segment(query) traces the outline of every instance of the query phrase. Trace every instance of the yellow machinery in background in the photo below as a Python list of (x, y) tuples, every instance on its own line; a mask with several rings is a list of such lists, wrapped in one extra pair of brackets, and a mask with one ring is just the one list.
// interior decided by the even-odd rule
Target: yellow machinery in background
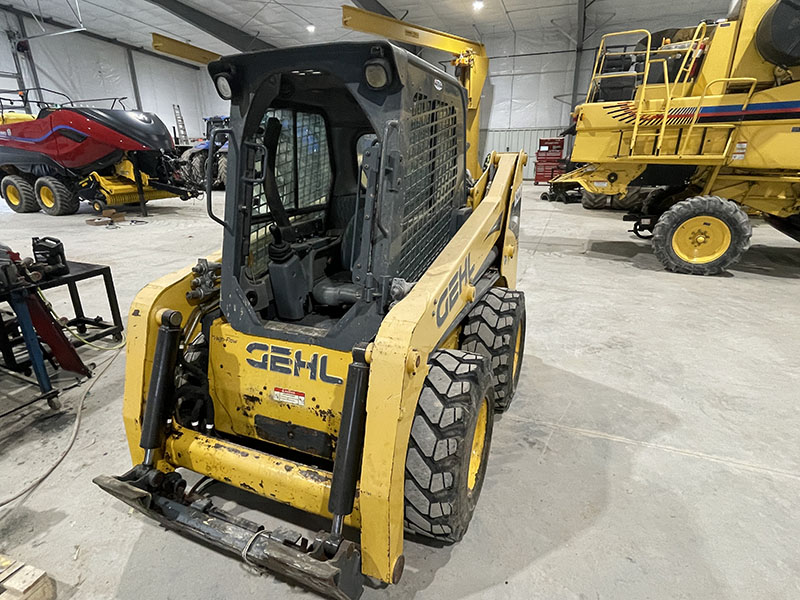
[(642, 214), (627, 216), (639, 236), (652, 238), (654, 252), (666, 269), (682, 273), (717, 274), (737, 262), (750, 243), (751, 229), (747, 211), (763, 213), (772, 225), (800, 241), (800, 47), (795, 24), (800, 20), (800, 8), (794, 1), (742, 0), (733, 3), (728, 19), (653, 34), (643, 29), (605, 35), (600, 44), (586, 101), (575, 110), (576, 136), (571, 161), (588, 164), (556, 179), (553, 183), (579, 183), (588, 194), (623, 195), (632, 187), (650, 187)]
[(145, 201), (174, 197), (176, 193), (174, 189), (167, 190), (154, 187), (150, 185), (150, 177), (145, 173), (139, 173), (142, 188), (140, 197), (134, 166), (130, 160), (125, 158), (113, 166), (113, 173), (101, 174), (94, 170), (83, 180), (78, 184), (83, 188), (91, 188), (97, 190), (96, 197), (90, 200), (94, 212), (100, 213), (109, 206), (118, 206)]
[(479, 42), (381, 15), (348, 5), (342, 5), (342, 26), (361, 32), (378, 35), (388, 39), (416, 46), (420, 46), (453, 54), (451, 64), (455, 66), (456, 76), (467, 91), (468, 110), (467, 115), (467, 167), (474, 178), (481, 172), (480, 147), (480, 108), (481, 96), (488, 73), (489, 61), (485, 46)]
[(4, 125), (31, 121), (36, 119), (36, 116), (26, 113), (15, 112), (7, 111), (3, 111), (0, 115), (0, 124)]
[[(525, 296), (516, 289), (524, 152), (494, 154), (473, 186), (466, 172), (467, 94), (459, 81), (408, 52), (381, 40), (273, 50), (226, 57), (208, 66), (219, 94), (232, 102), (230, 128), (215, 131), (210, 138), (228, 135), (230, 160), (224, 219), (214, 214), (208, 193), (208, 215), (224, 227), (222, 254), (149, 284), (136, 298), (130, 310), (123, 415), (134, 469), (120, 477), (96, 477), (100, 487), (171, 529), (224, 550), (257, 567), (273, 570), (331, 597), (350, 600), (360, 597), (364, 575), (397, 584), (404, 569), (403, 542), (406, 529), (444, 545), (456, 542), (466, 534), (486, 473), (495, 413), (508, 409), (519, 381), (525, 338)], [(186, 479), (205, 477), (333, 521), (330, 530), (311, 536), (281, 528), (273, 530), (215, 507), (210, 497), (187, 487)]]

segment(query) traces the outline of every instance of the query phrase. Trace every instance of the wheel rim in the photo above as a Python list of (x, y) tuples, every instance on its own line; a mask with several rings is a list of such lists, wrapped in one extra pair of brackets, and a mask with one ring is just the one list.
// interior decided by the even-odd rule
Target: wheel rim
[(522, 327), (518, 327), (516, 338), (515, 345), (513, 360), (513, 365), (512, 370), (514, 378), (517, 372), (520, 359), (520, 354), (522, 339)]
[(6, 197), (10, 204), (18, 207), (21, 202), (21, 196), (19, 191), (17, 187), (13, 185), (8, 185), (6, 189)]
[(48, 208), (52, 208), (55, 204), (55, 196), (53, 192), (50, 188), (46, 186), (42, 186), (39, 193), (42, 203)]
[(478, 479), (482, 464), (485, 444), (488, 419), (488, 401), (485, 397), (481, 403), (479, 412), (473, 437), (468, 472), (468, 491), (473, 491)]
[(732, 239), (731, 230), (725, 222), (715, 217), (703, 215), (688, 219), (679, 226), (672, 237), (672, 248), (676, 255), (683, 261), (694, 264), (703, 264), (712, 262), (723, 256), (730, 247)]

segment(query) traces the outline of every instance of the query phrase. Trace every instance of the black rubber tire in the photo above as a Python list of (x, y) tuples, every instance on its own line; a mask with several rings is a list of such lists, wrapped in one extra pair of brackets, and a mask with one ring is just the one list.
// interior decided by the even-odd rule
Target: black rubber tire
[[(659, 218), (653, 230), (652, 244), (654, 253), (665, 269), (678, 273), (701, 275), (711, 275), (720, 274), (739, 261), (743, 253), (749, 248), (752, 234), (752, 226), (748, 216), (737, 203), (717, 196), (699, 196), (676, 203)], [(677, 256), (672, 247), (673, 235), (686, 220), (699, 216), (710, 216), (723, 221), (731, 232), (731, 242), (726, 252), (717, 259), (709, 263), (699, 264), (690, 263)]]
[[(56, 178), (51, 176), (45, 176), (37, 179), (35, 185), (36, 199), (41, 210), (47, 214), (53, 216), (71, 215), (77, 212), (80, 206), (80, 200), (73, 190), (72, 190)], [(42, 192), (46, 187), (52, 192), (53, 200), (53, 205), (48, 207), (42, 199)]]
[(637, 187), (629, 187), (624, 198), (617, 195), (613, 196), (611, 200), (611, 208), (619, 210), (636, 211), (641, 210), (646, 194), (642, 193), (641, 188)]
[[(479, 496), (485, 475), (494, 419), (493, 396), (488, 362), (483, 356), (458, 350), (438, 350), (429, 357), (429, 373), (422, 390), (413, 421), (405, 467), (405, 528), (411, 532), (446, 543), (454, 543), (462, 539), (467, 530)], [(471, 490), (469, 486), (469, 470), (474, 434), (483, 401), (487, 402), (485, 434), (480, 463)]]
[(490, 360), (496, 412), (505, 412), (509, 408), (518, 384), (524, 353), (526, 326), (526, 316), (524, 292), (497, 287), (489, 290), (474, 306), (467, 316), (462, 330), (460, 346), (463, 350), (476, 353)]
[(607, 207), (608, 203), (608, 197), (603, 194), (597, 194), (591, 193), (585, 190), (582, 190), (581, 201), (583, 208), (592, 210), (603, 209)]
[(92, 201), (91, 204), (93, 211), (98, 214), (102, 214), (102, 212), (108, 208), (107, 203), (103, 200), (98, 199)]
[(189, 163), (189, 173), (190, 181), (199, 185), (204, 185), (206, 178), (206, 172), (207, 152), (201, 151), (191, 156)]
[(546, 192), (544, 192), (540, 195), (540, 199), (543, 201), (548, 202), (552, 201), (552, 197), (550, 193)]
[(217, 166), (217, 170), (215, 184), (220, 189), (225, 189), (227, 177), (227, 153), (221, 153), (218, 155)]
[[(24, 178), (18, 175), (8, 175), (3, 178), (0, 187), (3, 197), (6, 201), (7, 205), (15, 212), (20, 213), (30, 213), (39, 211), (39, 205), (36, 200), (36, 195), (33, 186)], [(19, 197), (19, 204), (12, 204), (8, 198), (8, 188), (13, 186), (15, 188)]]
[(185, 183), (191, 182), (191, 165), (190, 161), (192, 154), (191, 148), (183, 152), (180, 157), (180, 163), (179, 171), (181, 180)]

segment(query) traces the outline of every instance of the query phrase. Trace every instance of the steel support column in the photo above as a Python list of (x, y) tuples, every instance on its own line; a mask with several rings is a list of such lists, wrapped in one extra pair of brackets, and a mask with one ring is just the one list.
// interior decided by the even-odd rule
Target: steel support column
[[(27, 62), (30, 68), (31, 74), (33, 78), (35, 88), (40, 101), (43, 101), (43, 94), (35, 63), (30, 45), (28, 42), (28, 50), (26, 54)], [(17, 12), (16, 15), (18, 21), (19, 31), (23, 38), (27, 38), (27, 34), (23, 16), (21, 13)], [(16, 48), (12, 51), (16, 52)]]
[(133, 88), (136, 105), (137, 110), (142, 110), (142, 104), (139, 85), (134, 61), (133, 52), (130, 48), (126, 48), (126, 54), (132, 86)]
[(578, 97), (580, 81), (580, 71), (582, 56), (584, 48), (586, 25), (586, 16), (587, 0), (577, 0), (577, 7), (578, 13), (576, 37), (575, 65), (572, 88), (571, 107), (574, 109), (578, 102)]

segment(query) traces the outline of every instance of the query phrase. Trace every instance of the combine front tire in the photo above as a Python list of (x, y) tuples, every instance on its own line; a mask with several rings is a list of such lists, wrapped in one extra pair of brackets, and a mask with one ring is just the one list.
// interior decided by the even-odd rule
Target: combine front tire
[(518, 383), (524, 350), (526, 326), (525, 300), (523, 292), (499, 288), (491, 288), (475, 305), (467, 316), (463, 327), (460, 347), (464, 350), (476, 353), (489, 359), (492, 371), (492, 380), (495, 396), (495, 411), (504, 413), (509, 407)]
[(715, 196), (700, 196), (678, 202), (660, 217), (654, 229), (652, 241), (654, 253), (665, 268), (673, 272), (702, 275), (712, 275), (721, 273), (737, 262), (749, 247), (752, 229), (749, 217), (735, 202)]
[(23, 213), (37, 212), (39, 208), (33, 186), (26, 180), (22, 177), (17, 175), (8, 175), (2, 179), (0, 186), (2, 190), (2, 194), (8, 205), (14, 212)]
[(74, 192), (56, 178), (48, 176), (37, 178), (35, 185), (36, 199), (42, 211), (49, 215), (54, 216), (68, 215), (73, 214), (78, 211), (80, 204), (80, 200)]
[(608, 204), (608, 197), (603, 194), (597, 194), (582, 190), (581, 203), (584, 208), (593, 210), (606, 208)]
[(493, 427), (494, 403), (490, 372), (485, 358), (476, 354), (457, 350), (440, 350), (432, 354), (429, 361), (430, 370), (419, 399), (411, 431), (405, 469), (405, 526), (409, 531), (447, 543), (458, 542), (466, 532), (479, 496), (485, 474)]
[(619, 195), (613, 196), (611, 202), (611, 207), (618, 210), (639, 211), (642, 209), (643, 201), (646, 195), (639, 187), (630, 187), (624, 197), (620, 197)]

